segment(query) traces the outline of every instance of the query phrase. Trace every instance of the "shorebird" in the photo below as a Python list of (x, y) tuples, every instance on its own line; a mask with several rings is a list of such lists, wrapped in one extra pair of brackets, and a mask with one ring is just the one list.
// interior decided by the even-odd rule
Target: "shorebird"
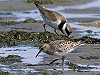
[(40, 46), (39, 50), (40, 49), (36, 56), (36, 58), (39, 54), (40, 52), (41, 54), (41, 51), (48, 54), (48, 55), (52, 55), (60, 57), (60, 59), (56, 59), (51, 62), (52, 63), (58, 60), (62, 59), (62, 67), (64, 64), (64, 60), (67, 54), (73, 51), (74, 50), (76, 50), (74, 49), (80, 46), (85, 44), (80, 43), (82, 42), (80, 41), (75, 42), (71, 41), (69, 41), (65, 40), (67, 41), (63, 40), (55, 40), (57, 41), (53, 41), (49, 43), (46, 43), (41, 46)]
[(40, 12), (41, 15), (44, 21), (44, 22), (43, 26), (45, 31), (46, 31), (45, 25), (49, 25), (50, 27), (54, 28), (54, 31), (57, 35), (56, 29), (60, 30), (64, 35), (69, 37), (73, 30), (72, 30), (71, 26), (67, 23), (65, 18), (64, 17), (64, 16), (57, 12), (50, 10), (49, 10), (42, 6), (36, 3), (34, 3)]

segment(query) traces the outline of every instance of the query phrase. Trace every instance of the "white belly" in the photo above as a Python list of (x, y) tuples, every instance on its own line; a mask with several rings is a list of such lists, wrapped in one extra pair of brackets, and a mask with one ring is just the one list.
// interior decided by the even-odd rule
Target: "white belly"
[(58, 26), (61, 22), (61, 20), (55, 21), (51, 21), (46, 18), (42, 15), (42, 17), (45, 23), (46, 24), (55, 29), (58, 29)]
[(62, 52), (54, 52), (54, 55), (57, 56), (65, 56), (66, 58), (66, 55), (74, 50), (73, 47), (72, 49)]

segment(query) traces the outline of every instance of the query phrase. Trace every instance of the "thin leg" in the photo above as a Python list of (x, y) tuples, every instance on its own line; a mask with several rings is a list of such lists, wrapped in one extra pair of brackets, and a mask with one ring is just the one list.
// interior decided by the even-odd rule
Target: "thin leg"
[(49, 63), (52, 64), (56, 61), (61, 59), (56, 59), (51, 62)]
[(62, 58), (62, 68), (64, 64), (64, 61), (65, 57), (63, 55)]
[(47, 24), (43, 24), (43, 26), (46, 33), (46, 30), (45, 25)]
[(56, 31), (56, 29), (54, 29), (54, 31), (59, 37), (59, 35)]
[(62, 72), (64, 72), (64, 61), (65, 57), (63, 55), (62, 57)]

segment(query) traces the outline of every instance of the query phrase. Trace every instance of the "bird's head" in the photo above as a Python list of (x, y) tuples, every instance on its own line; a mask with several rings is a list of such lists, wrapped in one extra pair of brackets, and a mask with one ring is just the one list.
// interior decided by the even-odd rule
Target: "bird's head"
[(42, 52), (48, 52), (49, 49), (50, 51), (50, 45), (45, 43), (46, 44), (44, 44), (38, 48), (41, 49), (39, 51), (35, 57), (36, 57)]
[(65, 23), (62, 28), (62, 31), (65, 36), (70, 37), (70, 35), (73, 31), (73, 30), (69, 24)]

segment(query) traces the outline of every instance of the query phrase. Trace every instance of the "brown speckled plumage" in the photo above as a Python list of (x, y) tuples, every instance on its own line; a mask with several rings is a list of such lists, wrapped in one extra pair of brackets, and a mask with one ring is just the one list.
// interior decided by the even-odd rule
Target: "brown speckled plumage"
[[(53, 41), (48, 44), (48, 46), (49, 44), (51, 48), (50, 48), (53, 52), (57, 52), (55, 51), (60, 52), (66, 52), (71, 49), (77, 47), (75, 46), (79, 46), (80, 45), (80, 41), (76, 42), (69, 41), (61, 40), (55, 40), (57, 41)], [(45, 45), (45, 44), (44, 43), (44, 45)]]
[[(60, 40), (55, 40), (57, 41), (53, 41), (48, 44), (47, 43), (43, 44), (40, 48), (40, 50), (36, 56), (37, 57), (41, 51), (50, 55), (58, 56), (61, 57), (62, 61), (62, 66), (64, 64), (64, 60), (67, 54), (73, 51), (74, 49), (75, 51), (75, 48), (79, 47), (79, 46), (84, 44), (81, 44), (81, 41), (73, 42), (74, 41)], [(56, 61), (57, 60), (59, 59), (54, 59), (56, 60), (52, 61), (52, 63)]]
[[(57, 41), (53, 41), (48, 44), (46, 43), (41, 46), (40, 49), (44, 52), (50, 55), (55, 55), (55, 53), (57, 53), (56, 56), (58, 53), (58, 57), (60, 53), (64, 53), (64, 55), (71, 52), (72, 51), (77, 47), (81, 45), (81, 42), (80, 41), (76, 42), (63, 40), (55, 40)], [(62, 54), (61, 56), (63, 56)]]

